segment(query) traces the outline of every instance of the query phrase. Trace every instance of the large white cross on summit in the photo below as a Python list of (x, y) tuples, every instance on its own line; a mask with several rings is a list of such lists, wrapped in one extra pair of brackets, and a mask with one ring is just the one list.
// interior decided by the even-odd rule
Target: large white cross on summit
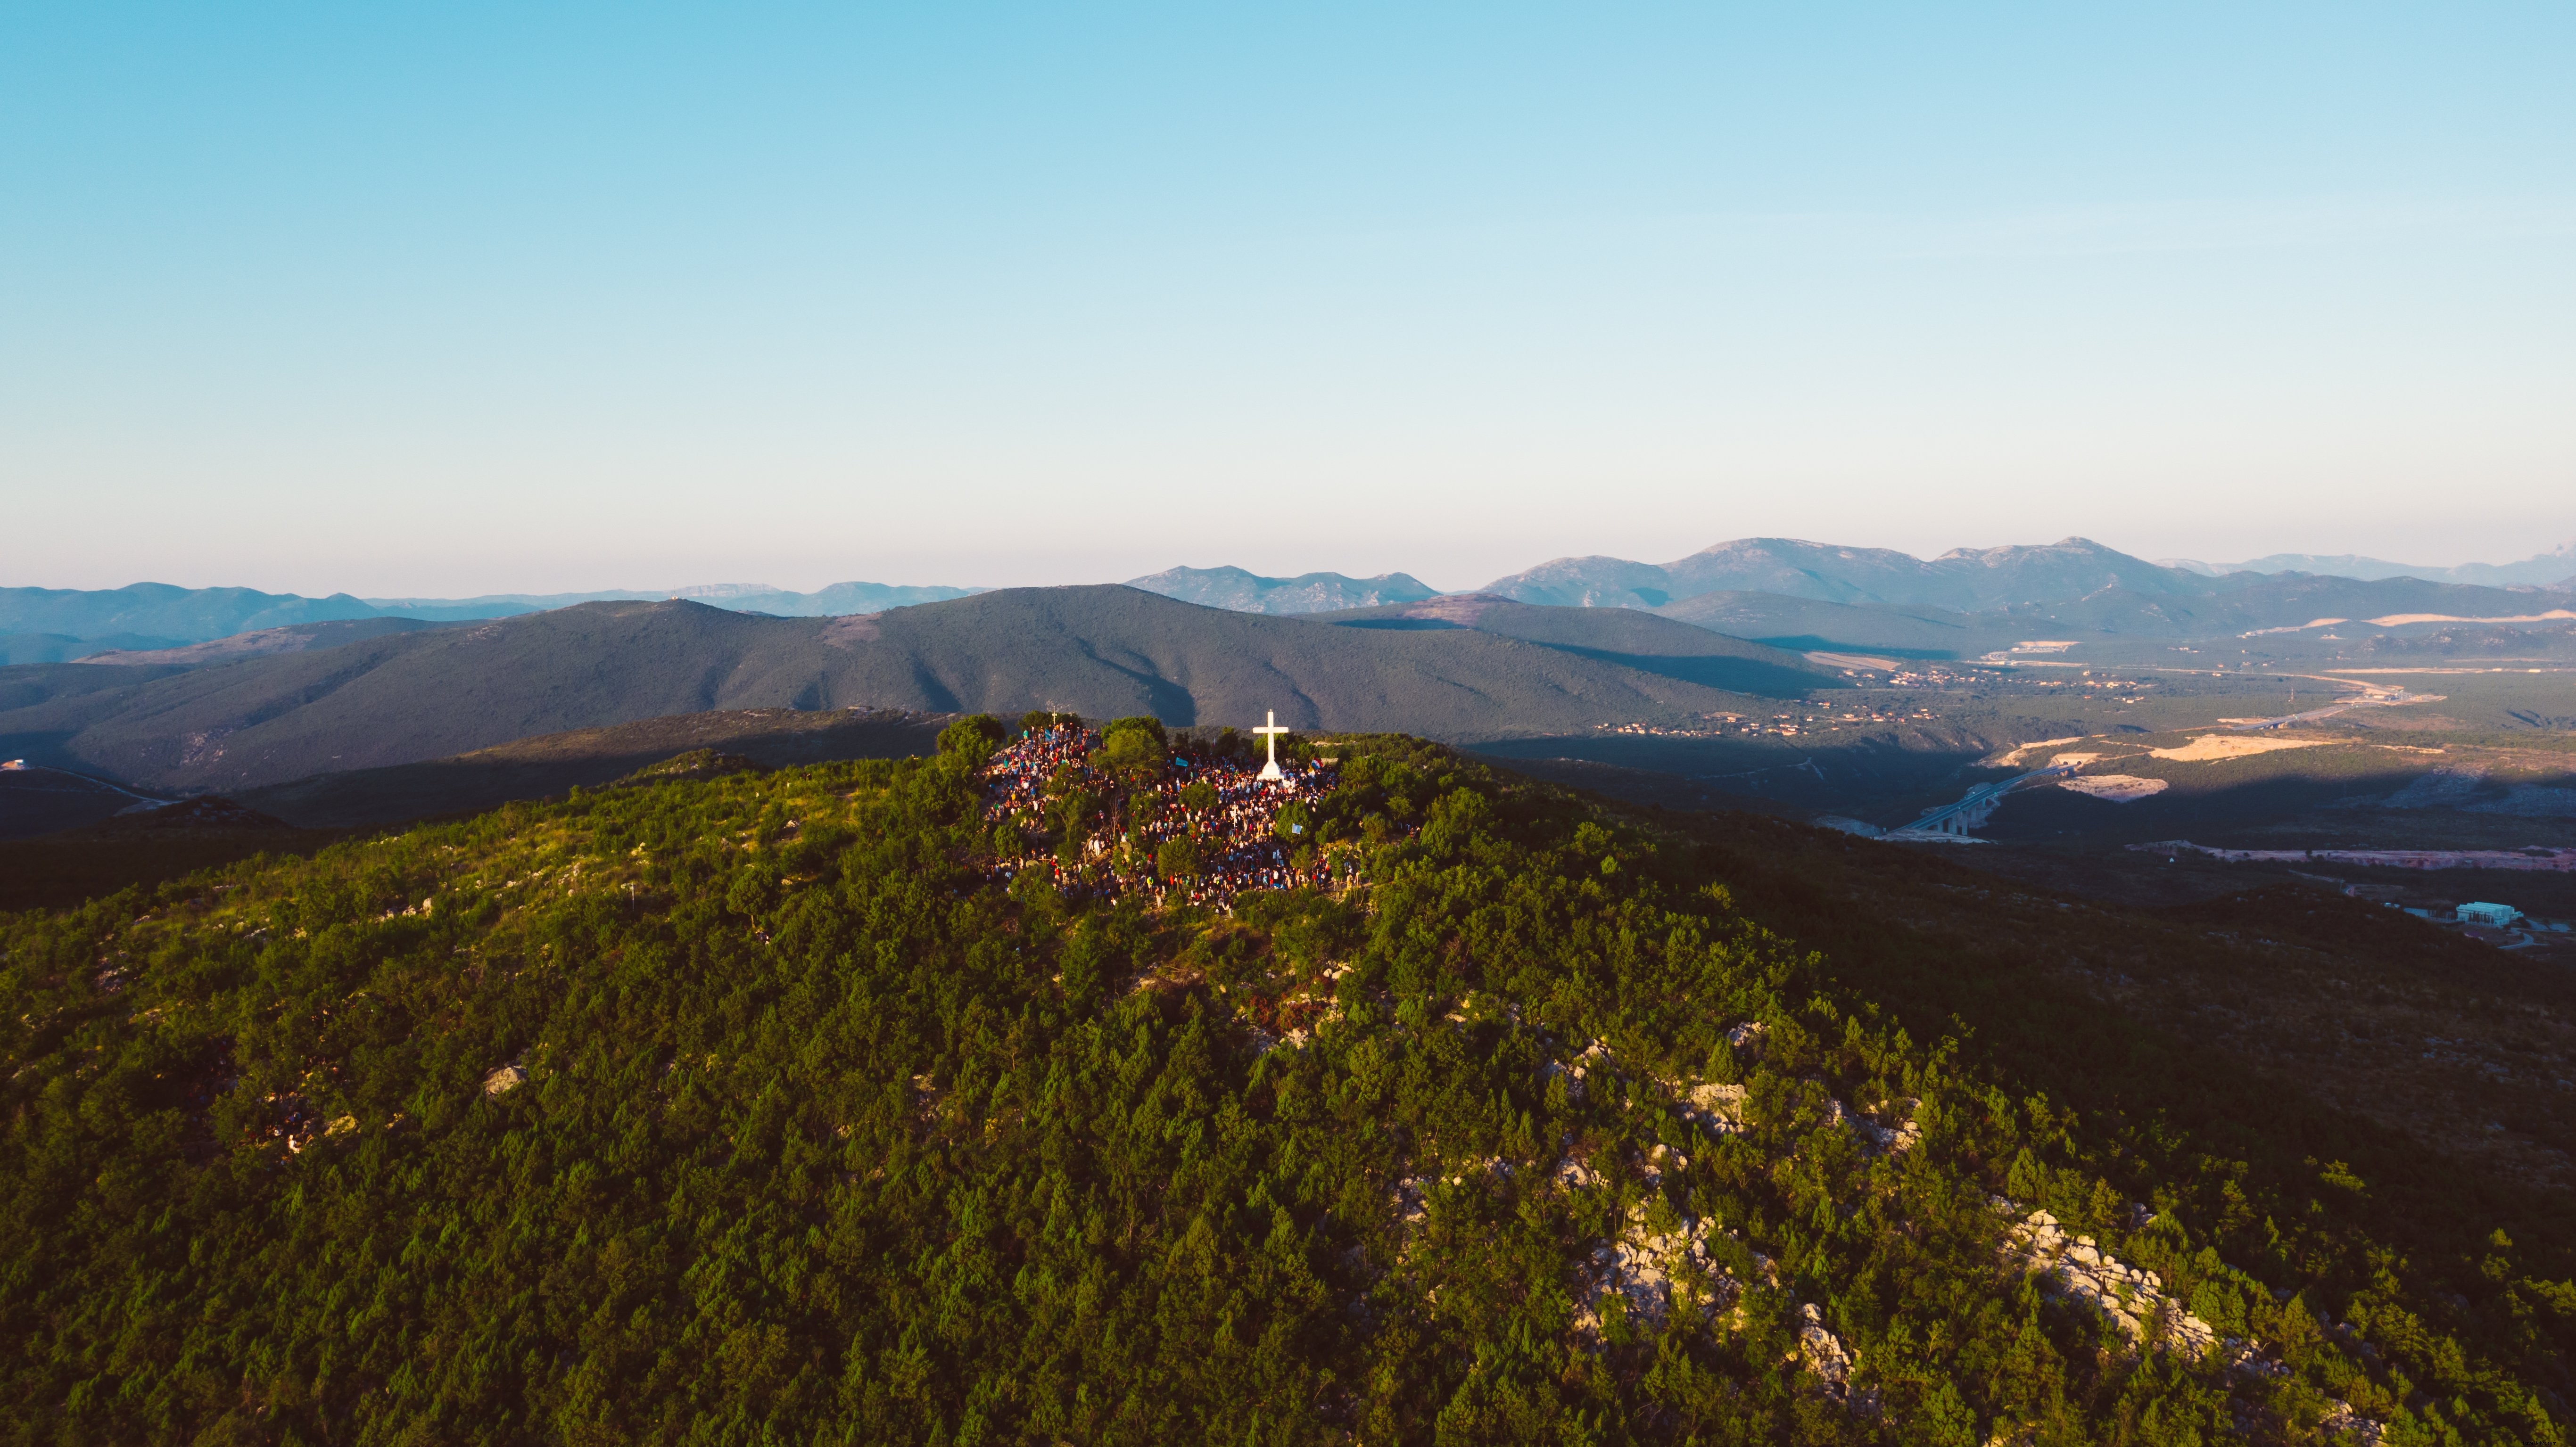
[(1267, 726), (1256, 727), (1250, 732), (1264, 737), (1267, 750), (1267, 762), (1257, 778), (1266, 781), (1284, 781), (1284, 776), (1276, 760), (1276, 738), (1292, 731), (1276, 725), (1275, 710), (1266, 710)]

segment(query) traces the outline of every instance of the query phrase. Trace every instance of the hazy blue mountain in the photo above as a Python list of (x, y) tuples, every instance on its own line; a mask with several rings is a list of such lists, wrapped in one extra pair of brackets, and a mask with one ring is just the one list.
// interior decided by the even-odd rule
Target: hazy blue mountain
[(1477, 591), (1535, 605), (1596, 608), (1606, 607), (1647, 609), (1672, 601), (1674, 584), (1664, 567), (1601, 556), (1559, 558), (1493, 582)]
[(1884, 601), (1959, 604), (1968, 600), (1967, 591), (1939, 565), (1894, 550), (1844, 547), (1786, 539), (1743, 539), (1718, 544), (1664, 566), (1672, 602), (1718, 590), (1754, 590), (1848, 602)]
[(2409, 577), (2367, 580), (2297, 573), (2270, 577), (2210, 597), (2192, 598), (2115, 589), (2077, 599), (2017, 605), (1973, 615), (1966, 624), (2029, 636), (2041, 625), (2073, 638), (2087, 632), (2186, 638), (2226, 638), (2257, 630), (2294, 629), (2319, 620), (2336, 619), (2361, 627), (2376, 619), (2499, 619), (2536, 616), (2568, 608), (2576, 601), (2555, 592), (2430, 582)]
[(2206, 595), (2232, 585), (2228, 581), (2155, 564), (2077, 537), (2047, 545), (1955, 550), (1929, 561), (1891, 550), (1842, 547), (1790, 539), (1764, 538), (1725, 542), (1666, 564), (1650, 564), (1598, 557), (1559, 559), (1494, 582), (1482, 590), (1530, 603), (1593, 607), (1660, 608), (1713, 592), (1755, 592), (1841, 603), (1938, 606), (1964, 612), (2004, 605), (2075, 598), (2110, 588), (2180, 596)]
[(1250, 723), (1272, 709), (1290, 727), (1414, 731), (1465, 741), (1587, 731), (1604, 722), (1679, 722), (1748, 704), (1742, 695), (1564, 648), (1471, 628), (1419, 631), (1355, 628), (1200, 607), (1120, 586), (1010, 590), (838, 620), (768, 618), (684, 601), (597, 603), (454, 628), (428, 629), (202, 668), (69, 664), (0, 671), (0, 752), (175, 789), (238, 789), (336, 770), (421, 762), (540, 734), (720, 709), (889, 707), (931, 712), (1059, 708), (1099, 717), (1151, 713), (1175, 724)]
[[(2157, 596), (2203, 596), (2249, 580), (2214, 579), (2161, 566), (2076, 536), (2047, 545), (1952, 550), (1933, 560), (1932, 565), (1960, 583), (1976, 606), (1988, 607), (2079, 598), (2112, 589)], [(1894, 604), (1943, 602), (1940, 597), (1887, 597), (1874, 600)]]
[(2333, 629), (2304, 630), (2300, 626), (2325, 618), (2349, 620), (2338, 632), (2349, 643), (2375, 619), (2426, 616), (2426, 623), (2376, 625), (2417, 630), (2439, 626), (2431, 618), (2488, 619), (2532, 617), (2576, 605), (2560, 593), (2430, 583), (2405, 577), (2371, 581), (2297, 574), (2261, 578), (2201, 597), (2116, 588), (2054, 602), (2022, 603), (1964, 613), (1925, 605), (1851, 604), (1757, 592), (1720, 592), (1701, 595), (1654, 610), (1662, 617), (1788, 650), (1867, 653), (1894, 658), (1965, 659), (2035, 637), (2081, 640), (2115, 637), (2169, 641), (2233, 639), (2245, 633), (2290, 629), (2320, 637)]
[(2213, 576), (2229, 572), (2272, 574), (2296, 572), (2371, 581), (2407, 576), (2429, 582), (2495, 587), (2576, 584), (2576, 540), (2519, 562), (2503, 564), (2472, 563), (2449, 567), (2410, 565), (2356, 555), (2276, 554), (2240, 563), (2214, 565), (2189, 559), (2162, 559), (2166, 566)]
[(136, 634), (113, 634), (97, 638), (81, 638), (66, 633), (0, 633), (0, 666), (66, 662), (118, 650), (158, 649), (174, 646), (175, 640)]
[[(991, 590), (979, 587), (921, 586), (892, 585), (864, 582), (842, 582), (808, 593), (750, 590), (725, 598), (706, 596), (699, 600), (741, 610), (800, 617), (857, 615), (966, 597)], [(698, 596), (685, 592), (674, 596)]]
[(346, 593), (320, 598), (271, 594), (245, 588), (183, 588), (159, 583), (139, 583), (112, 590), (0, 588), (0, 633), (46, 633), (93, 641), (123, 635), (158, 643), (199, 642), (250, 630), (324, 621), (379, 616), (381, 611)]
[[(319, 599), (240, 588), (188, 588), (144, 582), (113, 590), (0, 588), (0, 636), (45, 635), (125, 649), (177, 647), (259, 630), (337, 620), (394, 617), (431, 621), (467, 621), (519, 615), (595, 601), (642, 601), (687, 597), (728, 609), (792, 616), (842, 616), (968, 596), (981, 589), (843, 582), (807, 594), (748, 584), (701, 585), (678, 589), (562, 594), (502, 594), (460, 599), (414, 598), (361, 599), (342, 593)], [(51, 661), (103, 651), (51, 644), (12, 642), (8, 662)]]
[(1362, 579), (1331, 572), (1312, 572), (1288, 578), (1260, 576), (1234, 566), (1210, 568), (1179, 567), (1127, 581), (1127, 586), (1188, 602), (1240, 612), (1282, 615), (1315, 613), (1414, 601), (1434, 597), (1437, 592), (1406, 573), (1390, 573)]
[(842, 582), (806, 594), (762, 584), (713, 584), (664, 589), (634, 589), (584, 593), (483, 595), (466, 599), (380, 598), (365, 600), (373, 606), (399, 616), (448, 621), (459, 621), (508, 616), (602, 601), (652, 601), (681, 598), (727, 609), (797, 617), (842, 616), (964, 597), (986, 590), (979, 588), (892, 585), (864, 582)]

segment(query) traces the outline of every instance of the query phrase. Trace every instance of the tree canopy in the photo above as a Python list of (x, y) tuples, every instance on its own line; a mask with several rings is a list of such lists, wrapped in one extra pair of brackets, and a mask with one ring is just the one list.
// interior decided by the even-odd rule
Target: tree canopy
[(2566, 1441), (2576, 1287), (2532, 1274), (2509, 1241), (2460, 1295), (2329, 1200), (2282, 1195), (2235, 1163), (2240, 1143), (2172, 1129), (2115, 1137), (2046, 1093), (2017, 1093), (1956, 1033), (1911, 1031), (1743, 911), (1691, 841), (1406, 739), (1338, 739), (1343, 781), (1309, 816), (1355, 866), (1348, 891), (1253, 894), (1233, 914), (1081, 905), (1029, 874), (996, 888), (976, 866), (993, 842), (970, 778), (940, 759), (673, 776), (227, 868), (66, 911), (1, 919), (0, 1428), (14, 1442), (1216, 1441), (2295, 1442), (2366, 1424), (2387, 1442)]
[(978, 765), (1009, 736), (1006, 727), (992, 715), (979, 713), (962, 718), (942, 729), (937, 740), (938, 751), (944, 756), (954, 756)]

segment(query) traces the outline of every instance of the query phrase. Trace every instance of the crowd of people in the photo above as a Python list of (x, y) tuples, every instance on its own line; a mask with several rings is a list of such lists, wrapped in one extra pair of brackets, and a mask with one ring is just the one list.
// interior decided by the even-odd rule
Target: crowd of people
[(1159, 906), (1184, 904), (1227, 910), (1243, 892), (1329, 885), (1334, 868), (1313, 836), (1309, 807), (1333, 787), (1335, 770), (1331, 763), (1282, 764), (1280, 781), (1261, 780), (1258, 764), (1185, 739), (1146, 775), (1113, 776), (1091, 763), (1105, 743), (1099, 731), (1070, 723), (1031, 728), (996, 751), (984, 770), (986, 822), (997, 830), (993, 873), (1005, 882), (1039, 869), (1063, 892), (1098, 898), (1140, 898)]
[(984, 770), (987, 819), (994, 822), (1044, 810), (1050, 778), (1068, 767), (1087, 775), (1089, 755), (1100, 747), (1100, 734), (1076, 722), (1030, 729), (994, 754)]

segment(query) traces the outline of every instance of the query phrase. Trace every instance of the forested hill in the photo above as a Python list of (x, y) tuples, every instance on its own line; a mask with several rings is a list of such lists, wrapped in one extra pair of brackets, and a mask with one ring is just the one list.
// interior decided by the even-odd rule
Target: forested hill
[(1842, 681), (1832, 669), (1785, 650), (1630, 609), (1581, 609), (1531, 605), (1488, 594), (1469, 594), (1399, 604), (1308, 615), (1316, 621), (1352, 628), (1421, 631), (1469, 629), (1561, 649), (1582, 656), (1727, 690), (1770, 696), (1794, 696), (1804, 689), (1835, 686)]
[(1340, 783), (1305, 816), (1341, 890), (1250, 896), (1233, 916), (1073, 903), (1033, 870), (997, 889), (977, 771), (985, 738), (962, 724), (939, 758), (656, 777), (0, 923), (0, 1425), (22, 1442), (1020, 1441), (2565, 1442), (2576, 1324), (2563, 1221), (2515, 1243), (2487, 1222), (2382, 1214), (2345, 1160), (2307, 1161), (2256, 1112), (2219, 1131), (2186, 1112), (2090, 1113), (1945, 1022), (1881, 1006), (1734, 903), (1725, 837), (1690, 838), (1400, 738), (1333, 739)]
[[(1459, 740), (1585, 732), (1602, 723), (1683, 721), (1749, 704), (1700, 680), (1707, 660), (1598, 655), (1560, 642), (1534, 643), (1474, 630), (1416, 633), (1361, 630), (1198, 607), (1128, 587), (1011, 589), (847, 619), (768, 618), (682, 602), (602, 603), (165, 675), (153, 669), (61, 666), (0, 672), (0, 750), (153, 788), (241, 790), (341, 770), (419, 763), (536, 735), (712, 710), (870, 706), (932, 712), (1056, 708), (1096, 717), (1151, 714), (1175, 725), (1256, 723), (1271, 709), (1293, 727), (1398, 728)], [(1839, 677), (1788, 667), (1751, 672), (1736, 688), (1841, 686)]]

